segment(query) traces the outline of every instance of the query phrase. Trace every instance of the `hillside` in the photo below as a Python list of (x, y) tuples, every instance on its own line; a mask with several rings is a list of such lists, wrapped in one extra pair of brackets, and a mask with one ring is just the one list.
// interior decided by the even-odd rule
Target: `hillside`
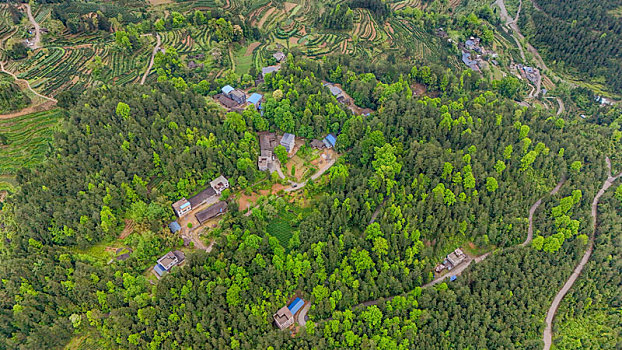
[[(609, 0), (589, 22), (578, 15), (589, 10), (587, 2), (574, 0), (557, 7), (552, 3), (457, 1), (305, 0), (87, 1), (0, 4), (0, 91), (0, 259), (0, 349), (543, 349), (613, 349), (620, 345), (619, 231), (622, 226), (622, 108), (616, 104), (616, 4)], [(562, 46), (563, 39), (599, 48), (592, 52)], [(602, 70), (588, 70), (583, 64), (598, 52)]]

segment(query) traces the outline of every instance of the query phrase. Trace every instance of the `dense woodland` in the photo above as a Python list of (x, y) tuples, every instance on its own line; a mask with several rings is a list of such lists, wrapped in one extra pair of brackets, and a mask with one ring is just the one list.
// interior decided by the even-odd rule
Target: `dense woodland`
[[(580, 235), (589, 223), (587, 207), (605, 173), (604, 155), (612, 155), (619, 170), (619, 132), (607, 127), (566, 121), (537, 110), (520, 107), (491, 90), (476, 75), (448, 76), (437, 98), (411, 96), (410, 84), (421, 81), (436, 90), (422, 66), (395, 80), (371, 72), (361, 75), (344, 61), (318, 63), (291, 57), (278, 74), (267, 77), (264, 87), (269, 94), (263, 117), (252, 110), (226, 114), (187, 87), (164, 82), (153, 87), (103, 88), (88, 92), (68, 108), (63, 129), (56, 137), (53, 159), (41, 167), (18, 173), (19, 189), (2, 212), (3, 248), (1, 318), (2, 348), (61, 348), (74, 336), (88, 335), (91, 346), (102, 348), (173, 348), (204, 344), (204, 348), (313, 347), (409, 348), (424, 343), (426, 348), (469, 347), (539, 348), (544, 310), (586, 246)], [(191, 253), (186, 264), (151, 287), (142, 273), (157, 256), (179, 243), (163, 226), (171, 219), (170, 202), (198, 191), (217, 174), (226, 174), (236, 192), (263, 177), (253, 162), (259, 151), (255, 130), (294, 130), (312, 138), (330, 131), (338, 134), (338, 150), (344, 155), (325, 178), (307, 186), (308, 201), (288, 203), (273, 196), (246, 217), (231, 203), (213, 253)], [(571, 195), (572, 208), (562, 213), (581, 223), (577, 230), (567, 229), (561, 245), (549, 242), (546, 249), (512, 248), (526, 238), (528, 207), (564, 177), (566, 189), (550, 205)], [(468, 242), (497, 252), (452, 284), (420, 289), (431, 277), (431, 269), (442, 255)], [(352, 71), (352, 87), (375, 83), (367, 97), (379, 110), (368, 117), (355, 116), (341, 107), (321, 84), (321, 80), (349, 76)], [(128, 261), (107, 265), (78, 250), (117, 235), (130, 217), (142, 227), (126, 241), (137, 248)], [(295, 339), (271, 325), (271, 315), (296, 292), (313, 302), (308, 325)], [(311, 205), (287, 247), (265, 232), (274, 207), (281, 211), (298, 205)], [(555, 214), (549, 207), (536, 220), (543, 240), (556, 234)], [(350, 310), (363, 301), (399, 295), (389, 303)], [(380, 211), (374, 224), (368, 224), (377, 207)], [(619, 225), (616, 215), (606, 218)]]
[(622, 4), (619, 0), (601, 1), (596, 7), (593, 1), (585, 0), (574, 0), (561, 2), (549, 0), (538, 0), (533, 3), (537, 7), (524, 12), (529, 16), (521, 16), (520, 24), (543, 56), (563, 71), (567, 71), (580, 78), (587, 78), (610, 87), (614, 91), (622, 91), (622, 60), (620, 50), (622, 46), (622, 23), (619, 12)]
[[(541, 349), (545, 312), (587, 248), (592, 231), (591, 203), (607, 174), (605, 156), (611, 157), (614, 173), (622, 172), (622, 108), (598, 106), (591, 90), (580, 88), (559, 93), (591, 117), (585, 120), (515, 103), (524, 97), (518, 79), (509, 76), (495, 82), (471, 70), (453, 70), (444, 62), (429, 62), (428, 57), (412, 59), (407, 45), (369, 60), (337, 53), (315, 60), (304, 58), (300, 49), (286, 50), (287, 59), (256, 88), (257, 67), (242, 75), (224, 69), (212, 77), (208, 73), (230, 59), (231, 49), (268, 35), (232, 10), (176, 12), (159, 17), (135, 2), (96, 3), (58, 1), (50, 15), (72, 34), (114, 38), (113, 50), (130, 53), (148, 45), (144, 34), (177, 31), (188, 37), (207, 27), (211, 49), (183, 54), (172, 46), (154, 55), (155, 78), (143, 85), (117, 86), (107, 80), (81, 93), (69, 90), (57, 96), (63, 117), (45, 163), (17, 172), (15, 191), (7, 196), (0, 213), (0, 349), (62, 349), (69, 343), (84, 349), (335, 349)], [(563, 302), (555, 322), (555, 343), (559, 349), (616, 349), (620, 347), (622, 186), (618, 181), (601, 200), (594, 254), (579, 280)], [(574, 0), (560, 4), (540, 0), (524, 24), (545, 57), (573, 73), (580, 71), (618, 88), (620, 23), (612, 13), (620, 1), (608, 1), (588, 16), (589, 0)], [(236, 197), (283, 182), (257, 169), (258, 131), (290, 132), (309, 140), (335, 133), (339, 158), (329, 171), (294, 194), (278, 193), (261, 196), (246, 216)], [(439, 26), (462, 37), (479, 36), (485, 45), (493, 45), (498, 19), (488, 5), (456, 16), (406, 6), (394, 14), (385, 0), (350, 0), (327, 5), (314, 21), (324, 32), (352, 30), (355, 11), (367, 10), (379, 24), (396, 14), (413, 20), (422, 31), (435, 36)], [(232, 187), (221, 196), (230, 208), (204, 241), (216, 240), (211, 253), (184, 247), (179, 235), (171, 234), (166, 225), (175, 219), (170, 204), (205, 189), (220, 174), (228, 178)], [(434, 279), (433, 267), (458, 246), (474, 256), (489, 253), (485, 261), (472, 265), (454, 281), (425, 286)], [(251, 107), (239, 112), (227, 112), (211, 98), (225, 83), (265, 94), (261, 113)], [(312, 302), (307, 325), (293, 334), (273, 326), (272, 315), (295, 295)], [(156, 259), (172, 249), (187, 249), (186, 263), (157, 282), (148, 270)], [(22, 109), (30, 100), (9, 78), (0, 82), (0, 112)], [(329, 92), (324, 83), (339, 84), (357, 106), (373, 110), (369, 115), (355, 115)], [(128, 260), (109, 260), (95, 253), (111, 242), (133, 248)], [(272, 222), (291, 217), (291, 238), (285, 242), (269, 233)], [(539, 198), (543, 201), (534, 216), (534, 241), (523, 247), (528, 231), (528, 210)], [(97, 55), (88, 64), (93, 75), (101, 77), (110, 69)], [(30, 51), (21, 43), (4, 52), (11, 57), (26, 57)], [(453, 45), (445, 43), (441, 56), (457, 55)], [(118, 237), (129, 221), (134, 225), (129, 237)], [(23, 21), (23, 12), (12, 11), (13, 22)], [(448, 5), (425, 1), (434, 10)], [(188, 68), (189, 59), (206, 67)], [(557, 195), (548, 194), (559, 183), (563, 184)], [(0, 152), (6, 139), (0, 131)], [(570, 34), (576, 41), (560, 42)]]

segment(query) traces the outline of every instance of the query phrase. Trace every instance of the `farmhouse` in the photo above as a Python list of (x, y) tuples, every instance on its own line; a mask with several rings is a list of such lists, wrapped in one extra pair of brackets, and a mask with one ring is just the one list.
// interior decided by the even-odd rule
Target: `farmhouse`
[(173, 209), (175, 213), (178, 217), (181, 217), (191, 211), (192, 207), (190, 203), (186, 198), (182, 198), (182, 199), (172, 204)]
[(446, 265), (449, 271), (461, 263), (466, 259), (466, 255), (463, 253), (461, 249), (457, 248), (456, 250), (448, 255), (445, 261), (445, 265)]
[(274, 59), (275, 58), (277, 62), (281, 62), (281, 61), (285, 60), (286, 57), (284, 53), (280, 51), (279, 51), (273, 54)]
[(221, 194), (223, 190), (229, 188), (229, 183), (227, 179), (223, 176), (222, 175), (210, 182), (210, 185), (217, 195)]
[(277, 141), (276, 134), (267, 132), (259, 133), (260, 151), (260, 155), (258, 158), (258, 170), (262, 171), (270, 170), (269, 169), (274, 159), (273, 154), (274, 147), (277, 145)]
[(326, 148), (326, 145), (322, 141), (317, 139), (313, 139), (310, 144), (312, 148), (320, 150)]
[(462, 59), (463, 63), (473, 70), (478, 71), (479, 71), (479, 68), (478, 63), (476, 60), (472, 60), (471, 57), (471, 53), (463, 51), (462, 54)]
[(185, 256), (183, 252), (177, 250), (169, 252), (157, 260), (157, 264), (154, 266), (153, 271), (157, 278), (161, 278), (165, 273), (169, 272), (172, 267), (181, 264), (185, 260)]
[(206, 209), (201, 211), (195, 215), (196, 218), (199, 222), (201, 224), (213, 218), (225, 213), (227, 209), (227, 205), (225, 201), (220, 201), (215, 204), (211, 206)]
[(269, 157), (263, 156), (259, 156), (258, 159), (258, 169), (261, 171), (266, 171), (269, 169), (269, 165), (271, 162), (271, 158)]
[(205, 203), (217, 195), (215, 190), (211, 187), (209, 187), (194, 196), (189, 199), (190, 205), (191, 203), (191, 208), (196, 208)]
[(287, 306), (285, 306), (280, 309), (273, 316), (274, 320), (279, 329), (284, 329), (291, 326), (294, 322), (294, 318), (293, 315)]
[(290, 133), (285, 133), (282, 138), (280, 142), (281, 145), (284, 146), (288, 153), (292, 151), (295, 145), (295, 135)]
[(223, 94), (218, 94), (214, 96), (215, 99), (228, 109), (231, 109), (239, 105), (238, 104), (238, 103), (230, 98)]
[(242, 104), (246, 102), (246, 96), (244, 92), (239, 90), (234, 90), (227, 96), (231, 99), (239, 104)]
[(263, 79), (265, 79), (265, 77), (267, 74), (276, 72), (280, 70), (280, 67), (278, 66), (270, 66), (266, 67), (263, 67), (262, 70), (261, 74)]
[(228, 180), (222, 176), (221, 176), (210, 182), (210, 186), (189, 199), (183, 198), (172, 205), (174, 211), (177, 216), (180, 217), (184, 216), (192, 210), (210, 201), (214, 201), (221, 193), (224, 189), (229, 188)]
[(341, 103), (345, 103), (346, 99), (342, 89), (337, 86), (334, 85), (329, 83), (326, 83), (323, 85), (328, 87), (332, 95), (336, 97), (337, 101)]
[(246, 102), (246, 96), (244, 92), (233, 88), (233, 87), (229, 85), (225, 85), (221, 90), (223, 94), (223, 95), (232, 100), (238, 104), (242, 104)]
[(278, 310), (276, 314), (273, 315), (276, 324), (280, 329), (284, 329), (294, 324), (294, 315), (302, 308), (305, 302), (302, 298), (297, 298), (288, 305), (290, 306), (285, 306)]

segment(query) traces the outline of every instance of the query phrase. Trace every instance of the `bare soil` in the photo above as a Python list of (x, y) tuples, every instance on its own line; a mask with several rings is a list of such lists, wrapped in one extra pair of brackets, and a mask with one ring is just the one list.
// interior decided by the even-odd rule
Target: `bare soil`
[(260, 46), (262, 44), (259, 42), (252, 42), (247, 48), (245, 52), (244, 56), (248, 56), (252, 55), (252, 54), (256, 48)]

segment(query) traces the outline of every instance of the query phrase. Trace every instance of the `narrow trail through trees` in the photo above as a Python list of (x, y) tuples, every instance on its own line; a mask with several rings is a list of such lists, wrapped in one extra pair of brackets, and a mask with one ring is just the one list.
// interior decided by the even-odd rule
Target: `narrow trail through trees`
[(160, 35), (156, 32), (156, 39), (157, 41), (152, 53), (150, 60), (150, 62), (141, 80), (140, 85), (144, 85), (145, 81), (151, 70), (154, 63), (155, 56), (160, 47), (161, 43), (161, 39)]
[(591, 213), (593, 220), (593, 228), (588, 247), (581, 260), (571, 275), (562, 288), (555, 297), (547, 313), (545, 321), (546, 327), (543, 334), (544, 350), (549, 350), (552, 345), (552, 325), (557, 310), (564, 297), (576, 281), (589, 259), (594, 249), (594, 243), (597, 227), (597, 209), (599, 201), (603, 194), (612, 186), (614, 181), (622, 176), (622, 172), (615, 176), (612, 176), (610, 159), (606, 156), (606, 161), (608, 169), (608, 176), (603, 185), (594, 198), (591, 208)]

